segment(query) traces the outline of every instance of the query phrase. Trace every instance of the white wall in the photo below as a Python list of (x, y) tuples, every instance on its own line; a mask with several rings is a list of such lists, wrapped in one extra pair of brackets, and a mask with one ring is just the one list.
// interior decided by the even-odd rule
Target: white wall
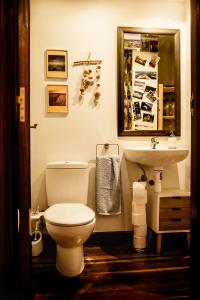
[[(189, 20), (188, 5), (189, 1), (131, 0), (31, 0), (31, 124), (38, 123), (38, 129), (31, 129), (31, 163), (32, 197), (32, 209), (39, 205), (41, 210), (47, 208), (45, 185), (45, 162), (56, 160), (82, 160), (90, 162), (90, 180), (88, 205), (95, 209), (95, 166), (96, 144), (101, 143), (118, 143), (120, 147), (120, 154), (123, 155), (123, 147), (130, 146), (149, 145), (150, 137), (117, 137), (117, 26), (151, 27), (156, 28), (176, 28), (181, 29), (181, 114), (182, 121), (181, 126), (182, 135), (178, 140), (178, 145), (188, 146), (190, 138), (190, 115), (189, 111), (190, 77)], [(131, 186), (133, 180), (137, 180), (141, 173), (137, 166), (128, 162), (122, 157), (122, 184), (123, 198), (122, 202), (123, 212), (120, 216), (107, 217), (97, 216), (96, 231), (131, 230)], [(101, 101), (98, 105), (94, 105), (92, 90), (86, 94), (83, 101), (79, 102), (79, 93), (80, 81), (83, 69), (79, 67), (72, 67), (74, 61), (86, 59), (90, 51), (93, 59), (102, 59), (101, 86)], [(44, 54), (47, 49), (68, 49), (68, 80), (51, 80), (45, 78)], [(69, 84), (69, 113), (65, 115), (47, 114), (45, 109), (46, 93), (46, 85), (55, 84)], [(189, 187), (189, 161), (178, 163), (178, 168), (172, 167), (164, 171), (163, 187)], [(160, 137), (160, 145), (167, 145), (167, 137)]]

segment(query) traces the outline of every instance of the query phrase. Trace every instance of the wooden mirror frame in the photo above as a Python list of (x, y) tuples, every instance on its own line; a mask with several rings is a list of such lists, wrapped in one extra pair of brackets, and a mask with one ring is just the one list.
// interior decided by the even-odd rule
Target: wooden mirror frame
[(175, 96), (176, 102), (175, 117), (175, 132), (174, 132), (176, 136), (180, 136), (181, 132), (180, 127), (180, 114), (181, 110), (180, 95), (180, 29), (154, 29), (146, 28), (124, 27), (117, 27), (117, 52), (118, 58), (117, 56), (118, 62), (118, 136), (166, 136), (170, 134), (170, 130), (132, 130), (130, 131), (124, 130), (124, 33), (131, 33), (152, 34), (173, 35), (174, 39), (174, 46), (175, 76)]

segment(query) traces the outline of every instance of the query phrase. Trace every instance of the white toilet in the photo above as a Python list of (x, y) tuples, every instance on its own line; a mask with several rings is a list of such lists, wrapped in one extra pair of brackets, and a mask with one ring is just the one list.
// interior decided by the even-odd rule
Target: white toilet
[(88, 188), (88, 163), (72, 161), (61, 161), (57, 162), (52, 162), (47, 164), (46, 173), (46, 183), (47, 199), (49, 208), (45, 211), (44, 216), (46, 227), (48, 232), (57, 244), (56, 267), (57, 269), (62, 275), (72, 277), (79, 275), (84, 270), (84, 263), (83, 244), (90, 236), (94, 230), (95, 222), (95, 214), (93, 210), (86, 206), (87, 202)]

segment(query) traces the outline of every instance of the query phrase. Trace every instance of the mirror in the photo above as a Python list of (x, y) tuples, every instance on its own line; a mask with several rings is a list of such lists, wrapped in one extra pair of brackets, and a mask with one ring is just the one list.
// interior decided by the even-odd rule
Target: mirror
[(169, 135), (172, 130), (176, 136), (180, 136), (180, 30), (168, 29), (151, 29), (128, 27), (118, 27), (118, 121), (118, 136), (162, 136)]

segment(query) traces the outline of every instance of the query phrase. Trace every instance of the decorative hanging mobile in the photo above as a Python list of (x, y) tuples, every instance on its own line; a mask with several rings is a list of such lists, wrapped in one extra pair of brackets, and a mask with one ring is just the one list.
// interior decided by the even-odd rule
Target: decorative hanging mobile
[(88, 59), (84, 61), (75, 61), (73, 65), (74, 66), (79, 66), (83, 65), (84, 67), (83, 73), (81, 81), (80, 90), (80, 96), (83, 97), (86, 90), (86, 89), (94, 84), (94, 79), (92, 69), (90, 66), (91, 65), (97, 65), (95, 73), (95, 91), (94, 93), (95, 101), (99, 101), (100, 95), (99, 89), (100, 85), (99, 80), (100, 82), (100, 73), (101, 67), (100, 65), (102, 61), (100, 60), (92, 60), (90, 59), (91, 55), (91, 51), (88, 56)]
[(100, 86), (100, 75), (101, 67), (99, 64), (96, 68), (96, 87), (94, 95), (96, 101), (98, 102), (101, 100), (99, 99), (101, 94), (99, 90)]
[(83, 96), (84, 96), (84, 93), (85, 91), (88, 87), (93, 85), (94, 83), (93, 77), (92, 74), (92, 69), (88, 68), (90, 69), (84, 69), (82, 78), (81, 82), (80, 91), (80, 95)]

